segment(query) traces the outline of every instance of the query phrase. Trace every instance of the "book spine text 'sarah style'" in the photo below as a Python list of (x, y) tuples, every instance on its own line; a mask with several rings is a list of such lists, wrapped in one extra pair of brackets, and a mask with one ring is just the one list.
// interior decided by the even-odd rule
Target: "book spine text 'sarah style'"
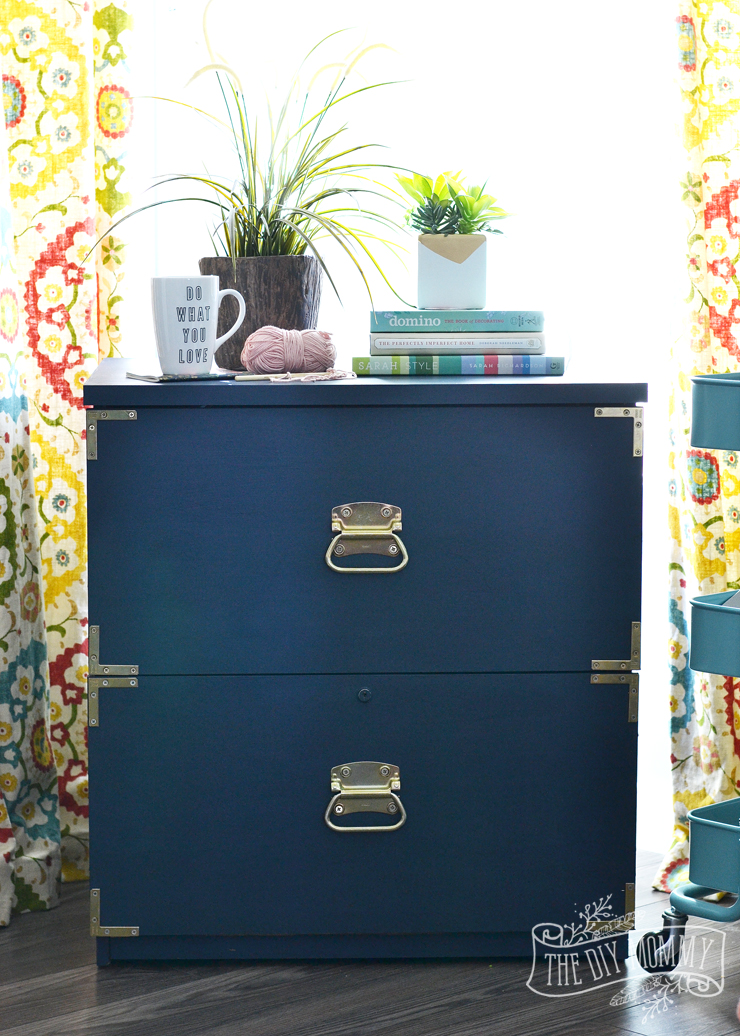
[(354, 357), (352, 363), (352, 369), (358, 376), (420, 375), (441, 375), (516, 376), (520, 375), (541, 376), (561, 376), (564, 372), (565, 362), (563, 357), (536, 355), (496, 355), (432, 355), (415, 356), (411, 355)]
[(533, 333), (529, 335), (499, 332), (475, 332), (467, 334), (400, 334), (379, 333), (370, 335), (370, 355), (429, 354), (433, 355), (452, 354), (479, 354), (509, 353), (514, 355), (533, 354), (542, 354), (545, 350), (545, 336), (541, 333)]
[(370, 332), (393, 332), (400, 333), (437, 332), (448, 333), (453, 332), (498, 331), (538, 332), (544, 329), (544, 315), (542, 311), (457, 310), (431, 310), (385, 311), (378, 310), (370, 314)]

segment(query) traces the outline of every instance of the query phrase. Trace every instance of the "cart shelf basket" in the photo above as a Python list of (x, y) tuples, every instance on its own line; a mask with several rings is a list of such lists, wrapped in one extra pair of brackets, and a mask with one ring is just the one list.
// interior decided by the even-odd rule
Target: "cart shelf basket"
[(740, 893), (740, 797), (689, 811), (690, 833), (690, 881), (694, 884), (732, 893)]
[(725, 604), (738, 592), (734, 589), (720, 593), (705, 595), (691, 600), (692, 621), (691, 628), (690, 667), (696, 672), (712, 673), (727, 676), (740, 676), (740, 608)]
[(692, 446), (709, 449), (740, 450), (740, 373), (701, 376), (693, 377), (691, 442)]

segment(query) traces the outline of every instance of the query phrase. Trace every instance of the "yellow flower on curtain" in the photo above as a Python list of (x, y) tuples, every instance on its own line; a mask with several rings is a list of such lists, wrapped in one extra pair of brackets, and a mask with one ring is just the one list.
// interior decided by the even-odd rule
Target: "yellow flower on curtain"
[[(50, 721), (45, 741), (39, 729), (34, 733), (35, 761), (57, 769), (62, 835), (63, 874), (67, 880), (87, 876), (88, 842), (86, 712), (87, 636), (84, 413), (81, 394), (86, 379), (101, 357), (115, 354), (121, 340), (121, 310), (125, 285), (125, 250), (120, 239), (110, 235), (86, 262), (87, 253), (131, 201), (126, 186), (126, 151), (135, 108), (127, 86), (129, 40), (133, 23), (124, 1), (61, 5), (52, 0), (0, 0), (0, 53), (3, 63), (3, 90), (13, 222), (22, 292), (20, 303), (0, 293), (0, 337), (15, 333), (28, 342), (30, 364), (26, 387), (31, 400), (31, 437), (49, 657)], [(35, 817), (36, 804), (29, 800), (28, 809)], [(30, 590), (26, 605), (34, 608)]]
[(689, 667), (689, 600), (694, 596), (740, 587), (740, 458), (736, 452), (695, 449), (690, 445), (691, 375), (740, 370), (740, 294), (737, 268), (740, 261), (740, 155), (737, 144), (740, 109), (740, 2), (701, 1), (681, 4), (676, 22), (679, 75), (684, 109), (683, 139), (688, 170), (680, 185), (688, 217), (687, 250), (687, 292), (684, 331), (674, 350), (675, 375), (670, 402), (670, 436), (669, 527), (671, 539), (669, 664), (673, 673), (670, 699), (675, 823), (673, 844), (656, 877), (656, 886), (668, 890), (688, 879), (689, 833), (686, 816), (692, 808), (740, 795), (740, 681), (733, 678), (693, 672)]

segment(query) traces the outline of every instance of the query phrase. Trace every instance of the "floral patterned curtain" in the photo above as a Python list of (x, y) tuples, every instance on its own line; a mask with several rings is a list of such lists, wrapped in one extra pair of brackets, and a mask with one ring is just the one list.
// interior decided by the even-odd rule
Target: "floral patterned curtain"
[(690, 444), (691, 375), (738, 371), (740, 352), (740, 152), (738, 147), (740, 120), (740, 1), (697, 0), (682, 4), (676, 21), (687, 170), (682, 190), (688, 218), (687, 249), (689, 283), (684, 330), (673, 356), (675, 374), (671, 402), (671, 468), (669, 521), (672, 543), (670, 609), (671, 719), (675, 825), (674, 842), (656, 877), (656, 886), (668, 890), (688, 879), (688, 810), (740, 795), (740, 679), (693, 672), (687, 665), (689, 647), (688, 602), (694, 596), (740, 587), (740, 469), (738, 453), (693, 449)]
[[(0, 307), (0, 336), (23, 351), (24, 371), (15, 379), (30, 402), (25, 428), (31, 439), (32, 467), (20, 440), (18, 462), (34, 474), (35, 505), (27, 494), (24, 517), (30, 543), (39, 542), (42, 607), (48, 645), (48, 711), (46, 729), (52, 754), (47, 762), (57, 778), (63, 878), (68, 881), (88, 876), (88, 806), (85, 683), (87, 672), (87, 634), (84, 417), (81, 395), (85, 379), (101, 357), (116, 354), (121, 339), (120, 310), (123, 299), (124, 249), (120, 240), (109, 235), (88, 259), (87, 253), (131, 200), (125, 190), (125, 152), (133, 114), (131, 97), (126, 89), (128, 40), (133, 25), (123, 0), (107, 3), (59, 3), (54, 0), (0, 0), (0, 46), (12, 220), (20, 296), (3, 295)], [(13, 729), (8, 739), (23, 758), (36, 735), (40, 758), (45, 758), (41, 735), (27, 726)], [(17, 775), (0, 755), (0, 784)], [(7, 546), (12, 560), (20, 557), (15, 546)], [(50, 894), (34, 905), (51, 906)], [(18, 819), (10, 813), (16, 840)], [(36, 533), (29, 517), (34, 507)]]
[[(8, 924), (12, 908), (23, 910), (55, 905), (60, 869), (60, 835), (56, 774), (48, 736), (48, 665), (40, 580), (41, 565), (35, 503), (28, 406), (23, 384), (27, 382), (26, 356), (18, 331), (20, 287), (17, 277), (11, 222), (8, 165), (0, 164), (0, 926)], [(0, 156), (6, 153), (5, 125), (0, 125)]]

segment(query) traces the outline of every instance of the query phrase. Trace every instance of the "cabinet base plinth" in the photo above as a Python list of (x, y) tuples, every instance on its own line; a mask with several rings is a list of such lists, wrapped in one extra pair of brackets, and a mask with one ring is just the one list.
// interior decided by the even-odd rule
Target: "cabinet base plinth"
[[(98, 939), (98, 966), (104, 966), (111, 962), (132, 960), (218, 960), (393, 959), (446, 958), (532, 958), (532, 933), (460, 933), (456, 934), (256, 936), (228, 937), (173, 936), (169, 937), (142, 936), (135, 940)], [(625, 959), (628, 951), (628, 940), (626, 934), (616, 939), (616, 955), (619, 960)]]

